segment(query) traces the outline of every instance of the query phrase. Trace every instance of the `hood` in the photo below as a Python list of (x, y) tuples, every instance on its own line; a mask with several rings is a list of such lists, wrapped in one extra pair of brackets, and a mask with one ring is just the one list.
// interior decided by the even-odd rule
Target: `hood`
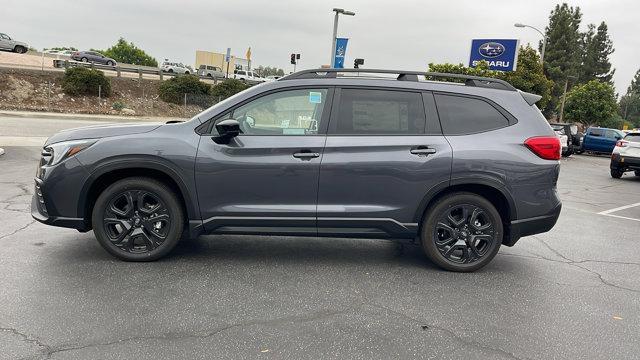
[(51, 144), (64, 141), (86, 139), (94, 139), (117, 136), (137, 134), (149, 132), (163, 125), (160, 123), (128, 123), (126, 124), (110, 124), (89, 126), (64, 130), (57, 133), (52, 136), (46, 141), (45, 146)]

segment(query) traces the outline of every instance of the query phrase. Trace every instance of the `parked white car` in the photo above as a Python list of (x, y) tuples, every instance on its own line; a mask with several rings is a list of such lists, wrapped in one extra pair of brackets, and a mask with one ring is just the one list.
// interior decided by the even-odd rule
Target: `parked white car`
[(266, 79), (261, 77), (252, 71), (240, 70), (234, 70), (234, 73), (233, 78), (238, 79), (244, 82), (249, 82), (247, 81), (256, 82), (263, 82), (267, 81)]
[(181, 63), (177, 63), (164, 61), (160, 67), (161, 71), (169, 73), (184, 74), (189, 74), (193, 73), (193, 70), (186, 66)]
[(6, 50), (18, 53), (26, 53), (30, 47), (26, 43), (14, 40), (8, 35), (4, 33), (0, 33), (0, 50)]

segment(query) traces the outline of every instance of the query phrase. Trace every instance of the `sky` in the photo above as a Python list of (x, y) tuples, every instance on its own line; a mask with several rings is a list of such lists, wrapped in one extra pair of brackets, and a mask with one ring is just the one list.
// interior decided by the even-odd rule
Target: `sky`
[[(338, 36), (350, 38), (344, 66), (351, 67), (355, 58), (365, 58), (365, 68), (381, 68), (405, 70), (426, 70), (428, 63), (468, 63), (471, 38), (518, 38), (523, 45), (529, 43), (536, 47), (542, 36), (532, 29), (514, 28), (513, 23), (520, 22), (545, 30), (550, 12), (558, 2), (545, 0), (474, 0), (470, 1), (396, 0), (253, 0), (231, 1), (199, 0), (116, 0), (104, 1), (82, 0), (0, 0), (2, 11), (0, 31), (39, 49), (57, 46), (72, 46), (82, 49), (106, 49), (122, 37), (133, 42), (158, 60), (168, 59), (194, 65), (196, 50), (223, 52), (230, 46), (234, 55), (244, 57), (247, 47), (251, 46), (253, 65), (277, 66), (288, 72), (293, 70), (289, 57), (293, 52), (302, 54), (298, 68), (315, 68), (329, 63), (334, 6), (356, 12), (354, 17), (340, 16)], [(606, 22), (616, 51), (609, 58), (616, 69), (614, 80), (618, 93), (624, 93), (634, 74), (640, 67), (640, 0), (582, 0), (568, 3), (583, 9), (582, 31), (591, 23)]]

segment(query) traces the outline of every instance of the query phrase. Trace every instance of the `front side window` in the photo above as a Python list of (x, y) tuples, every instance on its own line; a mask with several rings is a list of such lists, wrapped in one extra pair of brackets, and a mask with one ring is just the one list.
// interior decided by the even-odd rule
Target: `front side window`
[(331, 133), (347, 135), (351, 134), (358, 135), (376, 134), (387, 135), (407, 135), (424, 133), (425, 123), (424, 107), (421, 94), (416, 92), (364, 89), (342, 89), (341, 93), (337, 119), (331, 127)]
[(508, 119), (499, 111), (489, 103), (481, 99), (451, 95), (436, 94), (435, 97), (444, 135), (460, 135), (484, 132), (501, 128), (509, 125)]
[(619, 132), (615, 130), (607, 130), (606, 133), (606, 137), (612, 139), (621, 139), (624, 135)]
[(328, 89), (301, 89), (278, 92), (263, 96), (235, 109), (223, 118), (233, 118), (239, 122), (243, 135), (318, 135), (318, 126), (326, 107)]

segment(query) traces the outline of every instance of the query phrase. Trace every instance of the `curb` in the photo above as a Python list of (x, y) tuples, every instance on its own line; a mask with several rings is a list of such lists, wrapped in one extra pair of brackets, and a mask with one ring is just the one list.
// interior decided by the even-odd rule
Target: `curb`
[(186, 118), (172, 117), (158, 117), (136, 116), (119, 116), (113, 115), (91, 114), (60, 113), (40, 112), (13, 111), (0, 111), (0, 116), (11, 117), (38, 118), (42, 118), (66, 120), (84, 120), (93, 121), (128, 122), (135, 122), (139, 121), (144, 122), (165, 122), (169, 120), (186, 120)]

